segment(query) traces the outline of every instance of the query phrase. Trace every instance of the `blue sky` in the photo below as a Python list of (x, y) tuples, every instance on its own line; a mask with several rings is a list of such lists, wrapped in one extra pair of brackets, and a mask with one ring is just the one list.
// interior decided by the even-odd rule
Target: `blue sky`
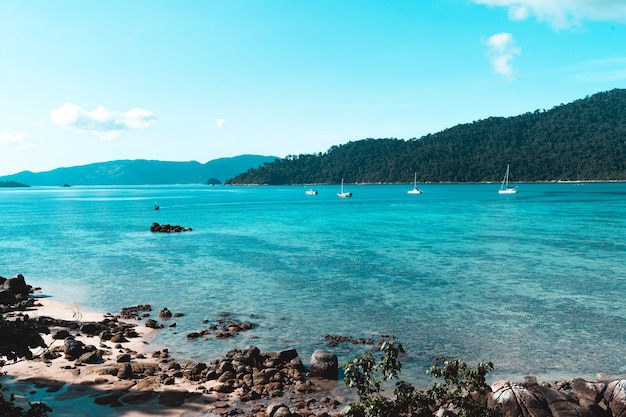
[(120, 159), (151, 159), (201, 162), (243, 154), (284, 156), (327, 151), (331, 146), (366, 138), (414, 138), (492, 116), (512, 116), (565, 103), (602, 91), (626, 87), (626, 2), (622, 0), (252, 0), (189, 1), (128, 0), (92, 1), (7, 0), (0, 2), (0, 176), (28, 170), (38, 172), (56, 168)]

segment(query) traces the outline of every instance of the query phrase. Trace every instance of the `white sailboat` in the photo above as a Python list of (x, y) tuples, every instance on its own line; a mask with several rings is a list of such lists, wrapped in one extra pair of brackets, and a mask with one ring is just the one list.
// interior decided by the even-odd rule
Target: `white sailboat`
[(501, 186), (498, 192), (500, 194), (514, 194), (518, 193), (518, 188), (513, 186), (509, 186), (509, 164), (507, 164), (507, 169), (503, 180), (501, 184)]
[(407, 191), (408, 194), (421, 194), (423, 191), (419, 189), (416, 185), (416, 181), (417, 177), (415, 172), (414, 183), (414, 188), (411, 190)]
[(352, 197), (352, 193), (350, 192), (344, 192), (343, 181), (344, 181), (342, 177), (341, 184), (341, 189), (340, 193), (336, 193), (339, 198), (350, 198)]

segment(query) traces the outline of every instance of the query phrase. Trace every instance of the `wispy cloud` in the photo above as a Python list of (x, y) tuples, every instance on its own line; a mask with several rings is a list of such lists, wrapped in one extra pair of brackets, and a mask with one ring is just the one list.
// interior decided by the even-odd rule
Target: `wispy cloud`
[(490, 60), (494, 73), (505, 76), (510, 79), (514, 78), (516, 74), (516, 71), (513, 66), (512, 63), (516, 55), (520, 54), (521, 50), (516, 44), (511, 33), (501, 33), (495, 34), (483, 41), (487, 48), (487, 53)]
[(538, 21), (546, 22), (557, 30), (568, 29), (580, 25), (580, 22), (585, 20), (598, 21), (626, 22), (626, 2), (622, 0), (473, 0), (474, 3), (494, 7), (504, 7), (508, 9), (509, 17), (513, 20), (525, 20), (533, 15)]
[(66, 103), (56, 109), (53, 109), (50, 113), (50, 117), (52, 122), (64, 128), (92, 134), (103, 140), (111, 140), (117, 138), (121, 132), (132, 129), (141, 129), (150, 127), (156, 123), (156, 116), (150, 111), (139, 108), (135, 108), (127, 112), (111, 111), (102, 106), (100, 106), (91, 112), (83, 109), (76, 105), (71, 103)]
[(30, 149), (35, 146), (25, 133), (19, 133), (13, 134), (9, 132), (5, 132), (0, 134), (0, 147), (12, 147), (18, 149)]
[(222, 128), (225, 125), (226, 121), (225, 119), (221, 118), (216, 121), (216, 125), (218, 128)]

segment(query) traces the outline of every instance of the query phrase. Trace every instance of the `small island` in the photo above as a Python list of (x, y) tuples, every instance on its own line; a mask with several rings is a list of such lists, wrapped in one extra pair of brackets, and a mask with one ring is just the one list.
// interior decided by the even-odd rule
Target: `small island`
[(13, 181), (0, 181), (0, 188), (10, 188), (27, 187), (31, 187), (28, 185)]

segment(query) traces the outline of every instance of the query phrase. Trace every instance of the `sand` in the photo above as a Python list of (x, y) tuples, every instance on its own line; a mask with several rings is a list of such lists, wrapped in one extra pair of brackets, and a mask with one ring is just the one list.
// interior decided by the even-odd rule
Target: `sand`
[[(136, 321), (136, 331), (141, 336), (122, 343), (122, 348), (115, 348), (116, 343), (108, 342), (101, 343), (98, 336), (79, 335), (76, 339), (81, 341), (86, 345), (93, 345), (105, 351), (104, 363), (79, 365), (63, 356), (50, 360), (23, 360), (13, 364), (6, 364), (0, 369), (7, 374), (1, 381), (16, 395), (17, 403), (27, 409), (26, 402), (43, 402), (53, 409), (52, 416), (116, 416), (139, 417), (156, 415), (166, 417), (182, 416), (189, 417), (218, 415), (210, 412), (200, 397), (195, 401), (186, 401), (182, 404), (173, 408), (162, 405), (154, 394), (166, 391), (176, 391), (185, 390), (193, 392), (198, 390), (198, 386), (182, 379), (173, 386), (154, 386), (147, 390), (139, 385), (137, 380), (122, 380), (112, 375), (102, 375), (102, 369), (121, 366), (117, 361), (117, 356), (122, 353), (133, 352), (131, 362), (156, 362), (149, 352), (158, 351), (160, 347), (151, 345), (156, 330), (145, 327), (141, 321)], [(84, 310), (78, 306), (61, 303), (51, 298), (40, 298), (36, 308), (21, 312), (32, 317), (45, 316), (72, 321), (77, 320), (81, 322), (101, 321), (105, 315)], [(44, 335), (44, 339), (50, 350), (62, 349), (64, 341), (53, 339), (51, 335)], [(96, 404), (95, 399), (103, 403), (126, 394), (125, 401), (112, 406)], [(41, 355), (45, 349), (34, 349), (34, 355)], [(142, 353), (146, 359), (141, 358)]]

